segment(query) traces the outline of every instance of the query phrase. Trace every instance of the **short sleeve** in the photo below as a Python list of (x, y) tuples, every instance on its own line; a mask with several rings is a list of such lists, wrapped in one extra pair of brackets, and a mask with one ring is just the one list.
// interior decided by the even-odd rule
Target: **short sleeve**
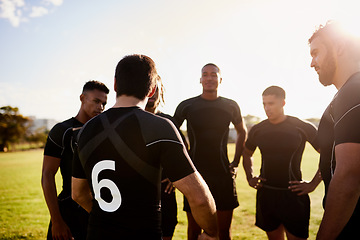
[(334, 126), (335, 142), (336, 145), (343, 143), (360, 143), (360, 133), (359, 129), (360, 117), (360, 105), (357, 105), (348, 111), (336, 122)]

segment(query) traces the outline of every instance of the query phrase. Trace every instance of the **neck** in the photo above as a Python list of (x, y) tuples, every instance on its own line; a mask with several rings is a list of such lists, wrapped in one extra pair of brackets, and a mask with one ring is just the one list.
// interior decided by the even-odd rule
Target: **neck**
[(146, 104), (148, 99), (147, 97), (144, 99), (139, 99), (133, 96), (121, 95), (116, 98), (116, 102), (113, 108), (124, 107), (132, 107), (136, 106), (142, 108), (140, 109), (145, 109)]
[(80, 108), (79, 112), (78, 113), (75, 117), (75, 119), (76, 119), (83, 124), (84, 124), (92, 118), (89, 116)]
[(216, 91), (203, 91), (203, 93), (201, 95), (202, 98), (208, 100), (216, 100), (219, 96), (218, 97), (218, 92)]
[(334, 85), (337, 89), (338, 90), (342, 87), (353, 74), (360, 71), (360, 63), (354, 61), (351, 57), (349, 61), (344, 61), (345, 63), (341, 65), (339, 65), (333, 82)]
[(278, 124), (286, 120), (287, 116), (283, 114), (284, 115), (282, 115), (275, 119), (269, 119), (269, 122), (273, 124)]

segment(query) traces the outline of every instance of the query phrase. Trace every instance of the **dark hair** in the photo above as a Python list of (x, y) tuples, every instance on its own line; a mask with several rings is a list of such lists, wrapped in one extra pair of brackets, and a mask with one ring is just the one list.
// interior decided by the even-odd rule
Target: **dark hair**
[(276, 95), (275, 96), (280, 98), (285, 99), (286, 95), (285, 90), (278, 86), (271, 86), (267, 88), (263, 91), (262, 96), (272, 95)]
[(149, 57), (144, 55), (135, 54), (133, 55), (129, 55), (120, 60), (116, 68), (115, 73), (116, 88), (117, 96), (124, 95), (133, 96), (139, 99), (143, 99), (149, 94), (150, 90), (154, 87), (157, 80), (157, 71), (155, 66), (155, 62)]
[(109, 90), (104, 83), (103, 83), (95, 80), (91, 80), (87, 82), (86, 82), (84, 86), (83, 87), (83, 93), (87, 91), (90, 91), (96, 89), (106, 93), (107, 95), (109, 92)]
[(202, 69), (202, 71), (205, 67), (210, 66), (216, 67), (218, 70), (218, 72), (221, 76), (221, 70), (220, 69), (216, 64), (212, 63), (207, 63), (209, 64), (204, 65)]

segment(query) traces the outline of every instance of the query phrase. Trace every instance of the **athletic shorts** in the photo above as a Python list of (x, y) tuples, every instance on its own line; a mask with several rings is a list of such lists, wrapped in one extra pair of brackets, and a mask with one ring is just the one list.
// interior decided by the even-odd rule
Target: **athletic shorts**
[(287, 231), (297, 237), (304, 238), (308, 238), (310, 213), (310, 200), (308, 195), (299, 196), (288, 190), (276, 190), (263, 187), (257, 191), (256, 214), (256, 226), (267, 232), (275, 230), (282, 224), (283, 224)]
[(169, 194), (164, 192), (165, 189), (167, 185), (167, 182), (161, 184), (161, 205), (162, 221), (161, 225), (162, 231), (164, 237), (169, 237), (173, 236), (174, 231), (177, 224), (178, 223), (177, 218), (177, 205), (175, 191)]
[[(86, 239), (88, 223), (89, 214), (81, 207), (74, 201), (69, 197), (63, 200), (58, 200), (59, 207), (61, 215), (63, 219), (70, 229), (71, 232), (73, 237), (77, 240), (84, 240)], [(47, 237), (48, 240), (52, 240), (52, 232), (51, 230), (52, 224), (50, 220)]]
[[(217, 177), (207, 178), (203, 177), (208, 186), (211, 192), (216, 204), (216, 209), (220, 211), (223, 211), (232, 210), (239, 206), (239, 203), (237, 197), (236, 189), (236, 185), (234, 180), (230, 175), (228, 176), (219, 178)], [(191, 210), (188, 202), (186, 198), (184, 196), (184, 206), (183, 210), (187, 212), (191, 212)]]

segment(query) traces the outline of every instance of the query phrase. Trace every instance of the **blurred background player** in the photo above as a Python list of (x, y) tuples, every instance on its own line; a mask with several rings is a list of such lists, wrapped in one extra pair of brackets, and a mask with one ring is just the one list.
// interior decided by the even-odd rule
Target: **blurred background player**
[[(190, 154), (195, 166), (202, 176), (208, 185), (216, 203), (219, 228), (219, 239), (226, 240), (230, 239), (230, 228), (234, 209), (239, 205), (236, 192), (235, 179), (236, 169), (239, 163), (243, 148), (246, 135), (246, 128), (240, 112), (238, 104), (233, 100), (218, 96), (218, 87), (222, 80), (219, 67), (214, 64), (210, 63), (202, 67), (200, 82), (202, 85), (203, 90), (201, 95), (186, 100), (180, 103), (175, 112), (174, 118), (179, 129), (186, 118), (187, 122), (187, 129), (190, 145)], [(201, 229), (194, 220), (193, 215), (186, 198), (184, 198), (184, 209), (187, 213), (188, 223), (188, 239), (193, 240), (197, 238), (201, 231)], [(236, 147), (234, 159), (230, 165), (227, 152), (229, 128), (231, 121), (237, 132)]]
[[(243, 154), (243, 165), (249, 185), (257, 190), (256, 205), (256, 225), (267, 233), (269, 240), (279, 240), (284, 239), (285, 232), (288, 240), (299, 240), (308, 238), (310, 211), (310, 200), (308, 193), (313, 191), (322, 180), (318, 170), (313, 179), (310, 183), (302, 181), (301, 165), (302, 155), (307, 141), (311, 143), (315, 150), (319, 149), (316, 140), (317, 128), (310, 123), (301, 120), (295, 117), (284, 115), (285, 95), (285, 91), (281, 88), (277, 86), (269, 86), (262, 94), (264, 109), (268, 118), (250, 129)], [(261, 154), (261, 172), (259, 177), (253, 175), (252, 162), (252, 156), (257, 146), (260, 150)]]
[[(59, 123), (52, 128), (48, 136), (44, 151), (42, 177), (41, 181), (45, 199), (50, 213), (51, 219), (48, 232), (47, 239), (72, 239), (73, 236), (76, 239), (86, 239), (86, 234), (88, 218), (88, 213), (75, 202), (71, 198), (71, 179), (73, 152), (72, 145), (73, 138), (76, 130), (81, 127), (89, 120), (103, 111), (107, 101), (107, 95), (110, 91), (103, 83), (96, 81), (89, 81), (83, 86), (83, 90), (80, 96), (81, 105), (77, 115), (63, 122)], [(62, 192), (57, 197), (57, 191), (55, 181), (55, 175), (59, 168), (62, 176)]]

